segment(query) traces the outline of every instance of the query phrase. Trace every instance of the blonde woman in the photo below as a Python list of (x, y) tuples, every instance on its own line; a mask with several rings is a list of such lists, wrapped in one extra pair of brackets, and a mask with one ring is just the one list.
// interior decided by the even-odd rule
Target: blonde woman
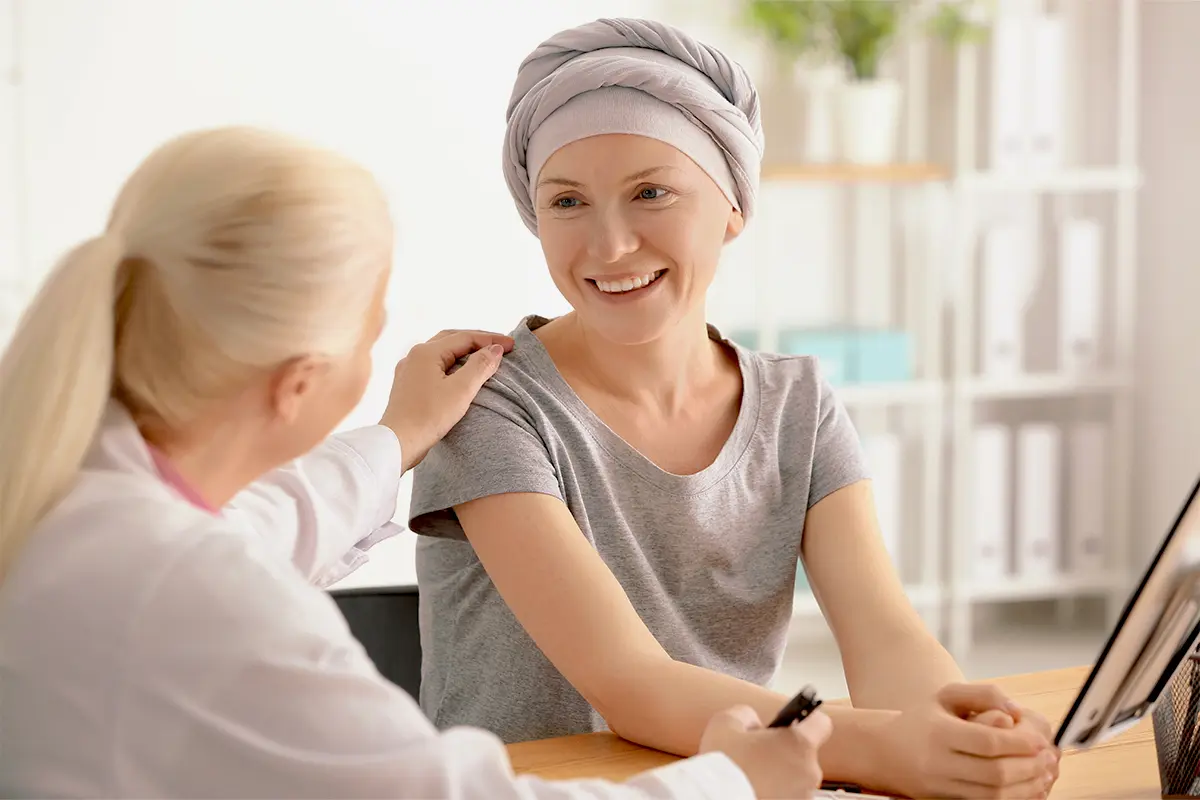
[(706, 755), (619, 785), (596, 782), (552, 784), (513, 776), (498, 738), (476, 729), (436, 733), (412, 699), (378, 674), (321, 588), (361, 563), (371, 545), (390, 534), (399, 480), (459, 418), (512, 341), (480, 332), (447, 333), (415, 348), (397, 367), (391, 401), (380, 425), (325, 439), (362, 396), (370, 371), (369, 350), (381, 331), (392, 255), (392, 229), (384, 199), (371, 175), (343, 158), (281, 136), (247, 128), (190, 133), (163, 146), (140, 165), (120, 194), (105, 232), (72, 250), (46, 281), (0, 365), (0, 796), (590, 798), (806, 796), (820, 781), (815, 752), (830, 727), (823, 714), (791, 730), (764, 730), (748, 708), (717, 714), (706, 735)]

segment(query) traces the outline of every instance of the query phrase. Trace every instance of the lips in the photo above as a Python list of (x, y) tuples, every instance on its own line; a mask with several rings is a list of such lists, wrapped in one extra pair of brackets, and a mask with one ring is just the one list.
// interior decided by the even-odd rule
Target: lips
[(656, 270), (642, 275), (608, 279), (604, 278), (588, 279), (602, 293), (612, 295), (618, 295), (630, 293), (654, 284), (667, 270)]

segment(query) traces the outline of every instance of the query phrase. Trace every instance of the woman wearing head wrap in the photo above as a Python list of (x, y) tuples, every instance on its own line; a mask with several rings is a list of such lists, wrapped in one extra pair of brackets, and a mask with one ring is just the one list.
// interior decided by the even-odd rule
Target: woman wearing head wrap
[(764, 355), (737, 347), (706, 323), (705, 300), (724, 244), (738, 236), (755, 211), (763, 143), (757, 94), (745, 71), (725, 55), (664, 24), (640, 20), (604, 19), (553, 35), (522, 62), (509, 106), (503, 171), (523, 221), (540, 240), (551, 276), (574, 311), (554, 320), (529, 316), (514, 331), (515, 348), (460, 423), (416, 472), (410, 520), (417, 533), (424, 630), (423, 708), (438, 725), (481, 724), (510, 741), (610, 728), (630, 740), (678, 754), (695, 753), (705, 718), (732, 702), (745, 703), (769, 719), (788, 698), (765, 688), (781, 663), (790, 617), (798, 555), (840, 646), (855, 708), (833, 708), (834, 734), (820, 755), (827, 776), (909, 795), (1041, 794), (1058, 768), (1045, 721), (1008, 703), (995, 688), (966, 686), (961, 672), (908, 603), (879, 534), (866, 468), (852, 422), (812, 357)]

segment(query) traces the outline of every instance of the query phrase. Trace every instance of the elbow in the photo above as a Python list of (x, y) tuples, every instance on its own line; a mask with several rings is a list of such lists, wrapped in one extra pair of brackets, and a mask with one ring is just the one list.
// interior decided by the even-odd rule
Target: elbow
[[(663, 717), (656, 711), (660, 694), (655, 688), (656, 663), (639, 663), (616, 666), (610, 670), (586, 692), (581, 692), (615, 735), (632, 742), (653, 747), (658, 746), (658, 732), (655, 722)], [(665, 658), (666, 663), (673, 663), (669, 658)]]
[(622, 738), (632, 741), (638, 741), (638, 715), (635, 710), (641, 701), (639, 689), (636, 685), (636, 681), (623, 679), (620, 675), (609, 675), (581, 692), (593, 708), (605, 721), (611, 731)]

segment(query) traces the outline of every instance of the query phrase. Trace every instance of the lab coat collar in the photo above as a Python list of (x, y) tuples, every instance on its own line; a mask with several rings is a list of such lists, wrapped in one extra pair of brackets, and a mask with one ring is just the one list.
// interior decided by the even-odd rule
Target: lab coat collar
[(127, 408), (117, 400), (109, 399), (90, 451), (82, 464), (85, 469), (112, 470), (144, 474), (150, 476), (158, 476), (149, 448)]

